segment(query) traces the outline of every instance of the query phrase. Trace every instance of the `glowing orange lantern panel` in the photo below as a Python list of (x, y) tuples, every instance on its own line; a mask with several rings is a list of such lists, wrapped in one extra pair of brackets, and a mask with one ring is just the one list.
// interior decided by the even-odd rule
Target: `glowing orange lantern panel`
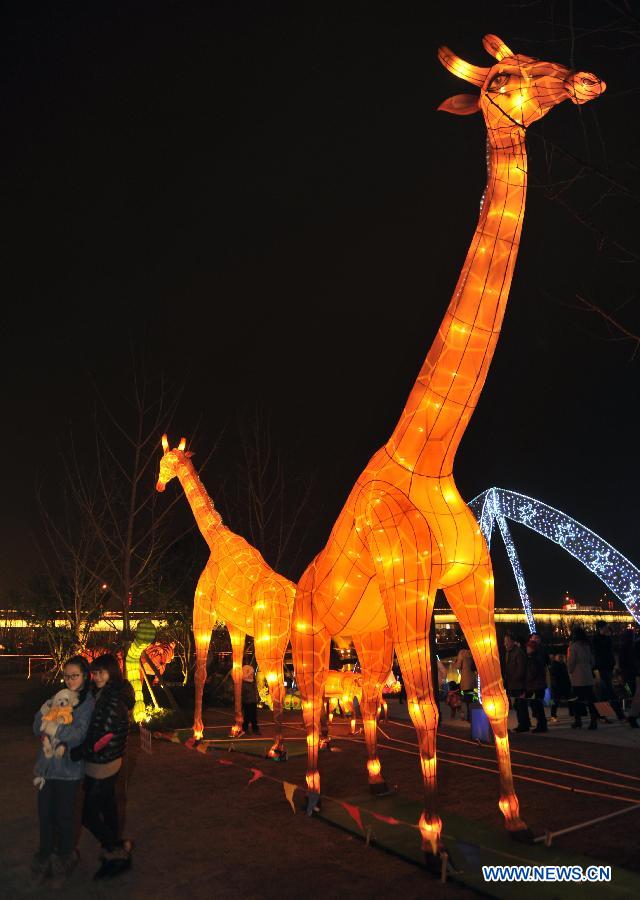
[(243, 717), (241, 705), (242, 659), (246, 634), (253, 635), (257, 662), (268, 683), (273, 702), (273, 714), (276, 727), (275, 742), (270, 752), (274, 755), (283, 751), (282, 724), (282, 710), (285, 692), (283, 661), (288, 644), (295, 586), (270, 568), (258, 551), (243, 538), (229, 530), (223, 523), (193, 466), (184, 437), (177, 448), (171, 450), (165, 434), (162, 439), (164, 454), (160, 462), (157, 490), (162, 492), (173, 477), (178, 478), (193, 512), (198, 526), (210, 549), (210, 556), (197, 584), (194, 601), (193, 626), (196, 652), (194, 737), (200, 739), (203, 735), (202, 696), (206, 673), (206, 662), (213, 626), (218, 620), (226, 623), (231, 638), (233, 661), (232, 675), (234, 686), (236, 722), (231, 731), (232, 735), (241, 734)]
[[(312, 792), (321, 790), (318, 768), (318, 724), (331, 635), (352, 634), (362, 667), (364, 699), (380, 679), (384, 628), (388, 628), (402, 671), (410, 714), (418, 735), (426, 803), (419, 825), (425, 852), (439, 853), (441, 821), (436, 811), (435, 780), (437, 710), (432, 686), (428, 634), (437, 588), (443, 589), (466, 637), (480, 675), (485, 708), (495, 734), (501, 786), (500, 806), (510, 832), (526, 832), (513, 786), (507, 734), (507, 703), (501, 679), (493, 616), (494, 588), (488, 548), (474, 517), (459, 494), (452, 475), (455, 454), (483, 388), (500, 331), (520, 241), (527, 180), (526, 129), (566, 98), (577, 104), (599, 97), (606, 85), (595, 76), (513, 53), (497, 36), (486, 35), (483, 46), (498, 61), (487, 69), (468, 64), (444, 47), (438, 57), (450, 72), (480, 88), (480, 94), (452, 96), (439, 109), (462, 115), (481, 112), (488, 132), (488, 179), (480, 215), (454, 294), (396, 427), (387, 444), (374, 455), (351, 492), (324, 548), (301, 578), (296, 595), (292, 633), (295, 669), (302, 695), (308, 745), (307, 785)], [(373, 787), (383, 782), (379, 762), (369, 751), (368, 776)]]

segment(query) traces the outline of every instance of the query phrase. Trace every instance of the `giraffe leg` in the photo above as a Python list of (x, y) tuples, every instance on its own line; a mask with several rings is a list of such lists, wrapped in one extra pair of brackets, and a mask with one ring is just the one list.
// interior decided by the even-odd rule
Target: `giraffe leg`
[(420, 818), (419, 825), (424, 850), (435, 855), (443, 850), (440, 840), (442, 822), (437, 812), (436, 749), (436, 739), (439, 714), (434, 697), (431, 672), (428, 630), (424, 637), (396, 643), (395, 649), (401, 669), (406, 690), (408, 711), (417, 733), (421, 767), (424, 786), (424, 810)]
[(267, 755), (273, 758), (281, 758), (285, 756), (285, 748), (282, 730), (282, 712), (284, 705), (285, 690), (283, 661), (290, 635), (290, 613), (284, 589), (279, 585), (271, 585), (268, 590), (262, 592), (254, 606), (254, 628), (256, 655), (259, 668), (266, 678), (273, 705), (273, 718), (275, 726), (274, 742)]
[(365, 740), (368, 756), (367, 767), (370, 790), (375, 794), (388, 793), (388, 788), (382, 774), (381, 764), (377, 752), (377, 722), (381, 699), (382, 685), (392, 666), (393, 646), (388, 631), (352, 636), (362, 673), (362, 696), (360, 702)]
[(333, 720), (333, 711), (331, 708), (331, 701), (324, 698), (321, 707), (319, 730), (320, 728), (319, 741), (319, 750), (325, 750), (329, 748), (331, 740), (330, 735), (330, 726)]
[(232, 650), (232, 676), (234, 692), (234, 702), (235, 722), (230, 731), (230, 736), (236, 737), (243, 733), (243, 716), (241, 699), (242, 679), (242, 664), (246, 633), (234, 626), (226, 624), (230, 635)]
[(445, 588), (446, 597), (463, 630), (480, 677), (482, 705), (494, 732), (500, 779), (500, 794), (499, 807), (505, 817), (505, 826), (510, 833), (528, 832), (527, 826), (520, 817), (518, 800), (514, 788), (507, 726), (508, 704), (502, 681), (494, 618), (494, 593), (492, 567), (487, 553), (483, 561), (468, 578), (453, 586)]
[(440, 840), (442, 822), (436, 811), (436, 738), (438, 711), (433, 692), (428, 636), (438, 577), (441, 571), (439, 546), (424, 517), (402, 493), (383, 490), (372, 492), (364, 517), (370, 525), (368, 540), (378, 583), (384, 603), (392, 641), (400, 664), (406, 689), (408, 709), (417, 734), (424, 787), (424, 809), (418, 824), (428, 863), (443, 850)]
[(200, 578), (197, 586), (194, 600), (193, 621), (193, 630), (195, 642), (196, 665), (195, 670), (195, 698), (193, 732), (193, 736), (197, 741), (203, 737), (202, 702), (204, 686), (206, 678), (206, 664), (211, 638), (212, 627), (215, 622), (215, 614), (211, 594), (207, 587), (207, 570), (205, 569)]
[(320, 793), (320, 776), (318, 768), (318, 756), (324, 683), (329, 664), (330, 646), (330, 635), (313, 611), (312, 599), (313, 581), (313, 570), (307, 570), (297, 588), (292, 622), (291, 637), (295, 675), (301, 693), (303, 714), (307, 737), (307, 763), (306, 784), (311, 793)]

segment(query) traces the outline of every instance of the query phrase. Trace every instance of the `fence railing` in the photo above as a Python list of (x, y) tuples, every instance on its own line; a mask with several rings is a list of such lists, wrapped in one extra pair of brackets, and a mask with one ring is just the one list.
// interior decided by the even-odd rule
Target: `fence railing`
[(38, 671), (48, 672), (55, 664), (52, 656), (43, 654), (0, 654), (0, 674), (26, 674), (27, 678), (31, 678), (32, 674)]

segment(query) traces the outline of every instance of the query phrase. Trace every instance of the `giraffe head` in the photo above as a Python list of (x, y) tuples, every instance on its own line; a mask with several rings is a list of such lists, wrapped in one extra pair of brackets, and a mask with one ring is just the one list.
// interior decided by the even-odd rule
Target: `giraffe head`
[(572, 70), (562, 65), (515, 54), (497, 36), (489, 34), (484, 37), (483, 46), (497, 61), (494, 65), (486, 68), (470, 65), (444, 46), (438, 50), (438, 58), (450, 72), (480, 88), (480, 95), (461, 94), (450, 98), (440, 105), (437, 109), (460, 115), (465, 115), (480, 111), (485, 119), (490, 145), (499, 146), (510, 141), (515, 129), (524, 132), (529, 125), (543, 117), (552, 108), (568, 98), (575, 104), (582, 104), (601, 95), (606, 87), (604, 82), (591, 73)]
[(163, 455), (160, 464), (158, 480), (156, 486), (156, 490), (160, 492), (164, 491), (166, 485), (171, 479), (177, 475), (178, 467), (193, 455), (191, 452), (185, 450), (187, 440), (183, 437), (177, 447), (172, 450), (169, 447), (168, 437), (164, 433), (162, 440)]

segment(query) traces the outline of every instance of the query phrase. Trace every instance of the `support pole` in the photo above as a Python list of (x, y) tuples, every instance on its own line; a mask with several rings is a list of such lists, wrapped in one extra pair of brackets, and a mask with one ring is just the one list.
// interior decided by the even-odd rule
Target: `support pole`
[(628, 813), (628, 812), (640, 809), (640, 803), (638, 803), (612, 813), (589, 820), (570, 827), (553, 832), (546, 831), (545, 834), (534, 839), (534, 842), (544, 842), (546, 846), (551, 846), (552, 841), (555, 837), (579, 830), (609, 819)]

